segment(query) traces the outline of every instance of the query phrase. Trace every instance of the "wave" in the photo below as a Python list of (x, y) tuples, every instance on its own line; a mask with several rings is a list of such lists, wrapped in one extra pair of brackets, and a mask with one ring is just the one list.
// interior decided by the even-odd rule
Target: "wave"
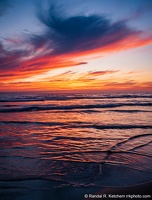
[(1, 125), (6, 124), (13, 124), (28, 125), (30, 124), (35, 125), (52, 126), (66, 126), (66, 128), (88, 128), (101, 129), (151, 129), (152, 127), (152, 125), (134, 124), (136, 125), (126, 124), (109, 124), (105, 125), (95, 124), (91, 124), (88, 122), (70, 122), (66, 123), (58, 122), (39, 122), (23, 121), (0, 121), (0, 123)]
[(68, 94), (63, 95), (59, 95), (49, 94), (51, 95), (35, 96), (25, 96), (9, 97), (9, 95), (8, 94), (5, 98), (4, 96), (0, 98), (0, 102), (24, 102), (41, 101), (58, 101), (74, 100), (85, 99), (89, 100), (90, 99), (131, 99), (152, 98), (152, 94), (115, 94), (117, 95), (111, 94), (94, 94), (96, 95), (91, 94), (85, 95), (76, 94), (66, 95)]
[(4, 108), (0, 109), (0, 112), (25, 112), (36, 111), (53, 110), (72, 110), (83, 109), (87, 109), (104, 108), (112, 108), (128, 106), (141, 106), (139, 107), (146, 106), (152, 106), (152, 103), (150, 102), (145, 102), (141, 103), (119, 103), (103, 104), (95, 104), (75, 105), (55, 106), (57, 105), (39, 106), (26, 106), (15, 108), (8, 108), (10, 109)]
[[(86, 151), (82, 148), (81, 150), (76, 152), (72, 151), (60, 151), (56, 152), (48, 151), (39, 152), (38, 157), (33, 156), (33, 159), (29, 158), (25, 159), (25, 155), (23, 153), (21, 158), (16, 156), (10, 158), (10, 154), (8, 154), (9, 157), (5, 159), (10, 159), (10, 164), (12, 160), (12, 165), (4, 165), (9, 173), (3, 173), (0, 177), (0, 181), (7, 181), (6, 186), (11, 180), (14, 186), (14, 181), (20, 181), (19, 184), (20, 185), (22, 181), (26, 180), (41, 179), (45, 180), (52, 181), (52, 185), (48, 186), (49, 189), (54, 188), (59, 186), (63, 186), (62, 183), (70, 184), (70, 186), (76, 186), (76, 187), (84, 185), (93, 184), (98, 187), (109, 186), (124, 186), (135, 185), (151, 181), (152, 176), (151, 165), (151, 156), (147, 154), (143, 154), (139, 152), (135, 152), (134, 149), (129, 150), (124, 150), (124, 146), (129, 146), (127, 142), (135, 140), (136, 145), (138, 145), (139, 140), (145, 142), (147, 137), (147, 141), (150, 141), (152, 134), (145, 134), (129, 137), (129, 138), (115, 144), (108, 150), (102, 150), (102, 149), (90, 151)], [(30, 186), (35, 187), (39, 190), (41, 186), (46, 189), (43, 184), (37, 184), (33, 182)], [(54, 138), (55, 140), (66, 139), (70, 138), (65, 136), (58, 136)], [(12, 173), (12, 171), (18, 169), (18, 173)], [(143, 145), (147, 145), (147, 143), (143, 143)], [(73, 141), (76, 138), (72, 137)], [(64, 155), (65, 160), (62, 159)], [(90, 154), (90, 160), (88, 159)], [(36, 162), (39, 165), (35, 165)]]
[(38, 122), (24, 121), (0, 121), (0, 124), (7, 124), (5, 125), (10, 124), (15, 124), (26, 125), (27, 123), (27, 125), (31, 124), (35, 125), (39, 125), (54, 126), (59, 126), (68, 125), (66, 123), (56, 122)]
[(90, 127), (97, 129), (140, 129), (138, 128), (143, 129), (151, 129), (152, 127), (152, 125), (127, 125), (129, 124), (125, 125), (126, 124), (122, 125), (93, 125)]
[[(121, 163), (121, 160), (116, 163), (111, 162), (111, 160), (107, 160), (104, 164), (96, 160), (96, 162), (81, 161), (57, 160), (43, 159), (39, 164), (38, 168), (30, 168), (30, 174), (24, 167), (19, 169), (17, 174), (12, 175), (12, 173), (8, 175), (2, 176), (0, 177), (0, 181), (12, 182), (17, 181), (21, 182), (27, 180), (39, 179), (56, 182), (51, 186), (55, 186), (58, 184), (62, 185), (63, 182), (77, 187), (81, 185), (92, 184), (100, 187), (107, 186), (126, 186), (139, 184), (151, 181), (152, 173), (148, 170), (144, 170), (144, 167), (142, 168), (132, 165), (126, 165), (123, 163)], [(31, 160), (31, 164), (35, 162), (35, 160)], [(32, 184), (30, 185), (34, 186), (37, 184)], [(25, 161), (28, 163), (30, 160)], [(124, 177), (128, 177), (124, 180)], [(37, 186), (40, 188), (40, 185)], [(132, 157), (132, 155), (129, 156)]]
[(125, 113), (132, 113), (145, 112), (152, 112), (152, 111), (148, 110), (109, 110), (107, 111), (114, 112), (118, 112), (122, 113), (120, 112)]
[(122, 142), (118, 143), (116, 143), (118, 144), (114, 146), (113, 149), (114, 149), (123, 144), (131, 140), (137, 139), (149, 136), (152, 136), (152, 134), (143, 134), (141, 135), (137, 135), (133, 136)]

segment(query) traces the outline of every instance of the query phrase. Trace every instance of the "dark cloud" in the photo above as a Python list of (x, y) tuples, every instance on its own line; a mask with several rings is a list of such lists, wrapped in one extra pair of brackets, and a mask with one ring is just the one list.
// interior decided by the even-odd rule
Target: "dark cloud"
[(36, 62), (31, 64), (30, 63), (29, 67), (37, 67), (45, 65), (49, 63), (50, 62)]
[(44, 38), (40, 40), (33, 40), (34, 44), (38, 43), (37, 45), (41, 44), (41, 40), (47, 41), (51, 45), (48, 47), (52, 49), (52, 54), (61, 54), (69, 52), (79, 52), (88, 50), (92, 50), (98, 48), (105, 47), (120, 41), (127, 37), (138, 33), (137, 31), (133, 30), (129, 27), (127, 25), (124, 21), (116, 22), (118, 23), (113, 23), (108, 19), (103, 16), (94, 15), (86, 16), (88, 15), (74, 16), (66, 17), (61, 15), (63, 14), (52, 5), (48, 12), (38, 12), (38, 16), (42, 23), (47, 27), (46, 32), (43, 36)]
[(112, 74), (120, 71), (118, 70), (106, 70), (104, 71), (97, 71), (89, 72), (89, 75), (95, 76), (99, 76), (107, 74)]
[[(45, 70), (46, 65), (49, 65), (51, 69), (52, 68), (59, 68), (61, 63), (61, 67), (63, 67), (63, 65), (68, 66), (74, 66), (87, 64), (87, 62), (81, 62), (63, 61), (62, 59), (58, 58), (57, 60), (53, 61), (53, 56), (49, 55), (50, 56), (47, 56), (48, 52), (44, 47), (45, 43), (41, 42), (41, 44), (37, 44), (36, 41), (41, 41), (42, 36), (31, 36), (33, 37), (29, 37), (29, 41), (32, 42), (30, 46), (30, 48), (25, 48), (26, 46), (27, 39), (26, 37), (25, 42), (16, 44), (17, 50), (5, 46), (0, 41), (0, 73), (2, 73), (14, 71), (22, 72), (29, 71), (38, 71), (42, 69)], [(24, 49), (18, 49), (22, 47), (23, 44)], [(39, 54), (39, 52), (40, 48), (41, 50)], [(32, 58), (29, 57), (33, 56), (32, 57)]]
[(18, 57), (15, 57), (15, 53), (11, 52), (5, 50), (1, 42), (0, 45), (0, 71), (5, 71), (9, 69), (15, 68), (17, 64), (17, 60), (15, 59)]
[(2, 78), (5, 77), (10, 77), (14, 75), (15, 74), (0, 74), (0, 78), (1, 76)]
[(11, 7), (12, 5), (9, 0), (0, 0), (0, 16), (4, 15), (7, 11), (7, 9)]
[(20, 67), (21, 68), (22, 68), (21, 65), (21, 58), (23, 58), (30, 55), (31, 52), (27, 50), (6, 50), (1, 42), (0, 43), (0, 70), (1, 72), (9, 70), (13, 70), (14, 68), (14, 70)]
[(77, 65), (84, 65), (88, 63), (89, 62), (80, 62), (76, 64), (75, 63), (75, 67)]
[(35, 34), (31, 35), (27, 35), (27, 38), (25, 42), (30, 43), (32, 43), (33, 48), (36, 50), (43, 48), (44, 46), (50, 44), (49, 40), (46, 35), (38, 35)]

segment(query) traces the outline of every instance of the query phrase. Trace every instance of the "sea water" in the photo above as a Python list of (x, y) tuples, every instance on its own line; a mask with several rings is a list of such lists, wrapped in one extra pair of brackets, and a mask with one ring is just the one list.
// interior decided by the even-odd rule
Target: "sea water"
[[(152, 94), (148, 93), (113, 93), (109, 94), (97, 93), (77, 93), (73, 94), (67, 93), (63, 94), (43, 93), (6, 93), (0, 94), (0, 177), (0, 183), (1, 187), (0, 192), (2, 195), (3, 199), (21, 199), (19, 195), (27, 194), (31, 191), (42, 191), (41, 195), (36, 196), (39, 199), (48, 199), (48, 191), (55, 191), (59, 188), (74, 188), (84, 190), (91, 187), (118, 187), (133, 186), (151, 181), (152, 177)], [(54, 195), (50, 199), (57, 199)]]

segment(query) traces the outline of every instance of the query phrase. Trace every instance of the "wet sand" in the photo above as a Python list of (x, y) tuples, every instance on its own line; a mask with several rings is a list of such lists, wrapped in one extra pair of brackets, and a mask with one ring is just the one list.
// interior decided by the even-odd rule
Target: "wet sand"
[[(151, 199), (150, 196), (152, 197), (152, 182), (140, 185), (133, 187), (113, 187), (97, 189), (98, 188), (90, 186), (86, 187), (76, 187), (68, 186), (51, 189), (52, 185), (51, 181), (38, 180), (34, 182), (33, 182), (29, 180), (29, 181), (20, 182), (18, 187), (14, 186), (17, 184), (10, 183), (12, 184), (11, 188), (9, 182), (7, 188), (5, 183), (3, 186), (1, 183), (0, 195), (0, 199), (3, 200), (77, 200), (92, 199), (147, 199)], [(141, 196), (138, 198), (137, 194)], [(146, 198), (144, 198), (146, 197), (142, 195), (147, 195)]]
[[(97, 192), (94, 193), (93, 196), (92, 196), (88, 194), (89, 198), (84, 198), (86, 199), (106, 199), (104, 198), (111, 199), (151, 199), (152, 197), (152, 182), (148, 182), (150, 183), (147, 183), (139, 185), (132, 187), (115, 187), (103, 188)], [(96, 195), (96, 198), (95, 197)]]

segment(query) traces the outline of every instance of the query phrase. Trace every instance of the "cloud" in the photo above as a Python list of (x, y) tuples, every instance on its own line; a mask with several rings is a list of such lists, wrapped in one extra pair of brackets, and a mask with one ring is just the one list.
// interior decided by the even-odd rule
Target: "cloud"
[(118, 70), (106, 70), (104, 71), (97, 71), (89, 72), (88, 75), (95, 76), (99, 76), (108, 74), (112, 74), (120, 71)]
[[(38, 50), (42, 48), (43, 48), (48, 45), (49, 39), (47, 38), (48, 37), (42, 34), (42, 35), (31, 34), (33, 35), (26, 35), (29, 37), (26, 38), (26, 42), (29, 43), (31, 43), (33, 48), (36, 50)], [(44, 49), (43, 49), (44, 51), (46, 50)]]
[(28, 50), (21, 50), (17, 49), (15, 50), (11, 50), (4, 48), (4, 46), (0, 41), (0, 70), (1, 72), (9, 70), (14, 70), (21, 66), (21, 58), (23, 58), (29, 56), (31, 52)]
[(79, 63), (75, 64), (75, 66), (78, 65), (84, 65), (88, 63), (89, 62), (77, 62)]
[(90, 71), (83, 74), (78, 75), (76, 79), (77, 80), (82, 82), (83, 80), (83, 82), (86, 81), (84, 82), (97, 81), (101, 79), (100, 75), (101, 76), (108, 75), (116, 73), (120, 71), (121, 70), (105, 70), (103, 71)]
[(40, 20), (47, 28), (46, 34), (44, 36), (48, 41), (52, 50), (52, 54), (61, 54), (71, 52), (79, 52), (91, 50), (107, 46), (118, 42), (130, 36), (138, 34), (139, 32), (129, 27), (124, 21), (120, 21), (115, 23), (113, 23), (108, 19), (104, 16), (94, 15), (89, 15), (69, 16), (71, 17), (62, 16), (59, 9), (58, 11), (53, 5), (46, 14), (46, 12), (39, 11), (38, 16)]
[[(6, 74), (15, 74), (9, 77), (13, 80), (33, 76), (50, 70), (51, 69), (61, 68), (87, 64), (87, 62), (82, 61), (88, 56), (87, 60), (90, 59), (90, 55), (103, 54), (106, 52), (118, 51), (145, 45), (152, 43), (152, 38), (141, 38), (140, 36), (141, 32), (129, 27), (127, 23), (123, 21), (120, 21), (113, 23), (112, 20), (106, 18), (106, 16), (95, 15), (82, 15), (68, 16), (68, 12), (66, 15), (59, 9), (51, 6), (48, 12), (41, 9), (37, 15), (44, 27), (43, 33), (36, 34), (24, 33), (23, 38), (5, 38), (4, 44), (0, 43), (0, 71), (2, 78), (6, 77)], [(118, 71), (105, 70), (107, 71), (90, 72), (84, 77), (94, 81), (94, 77), (114, 73)]]
[(36, 62), (28, 65), (31, 67), (33, 67), (36, 68), (34, 67), (44, 66), (48, 64), (50, 62)]
[(105, 86), (118, 87), (118, 86), (121, 87), (128, 87), (136, 85), (138, 83), (136, 81), (130, 80), (131, 81), (121, 82), (111, 82), (106, 84)]

